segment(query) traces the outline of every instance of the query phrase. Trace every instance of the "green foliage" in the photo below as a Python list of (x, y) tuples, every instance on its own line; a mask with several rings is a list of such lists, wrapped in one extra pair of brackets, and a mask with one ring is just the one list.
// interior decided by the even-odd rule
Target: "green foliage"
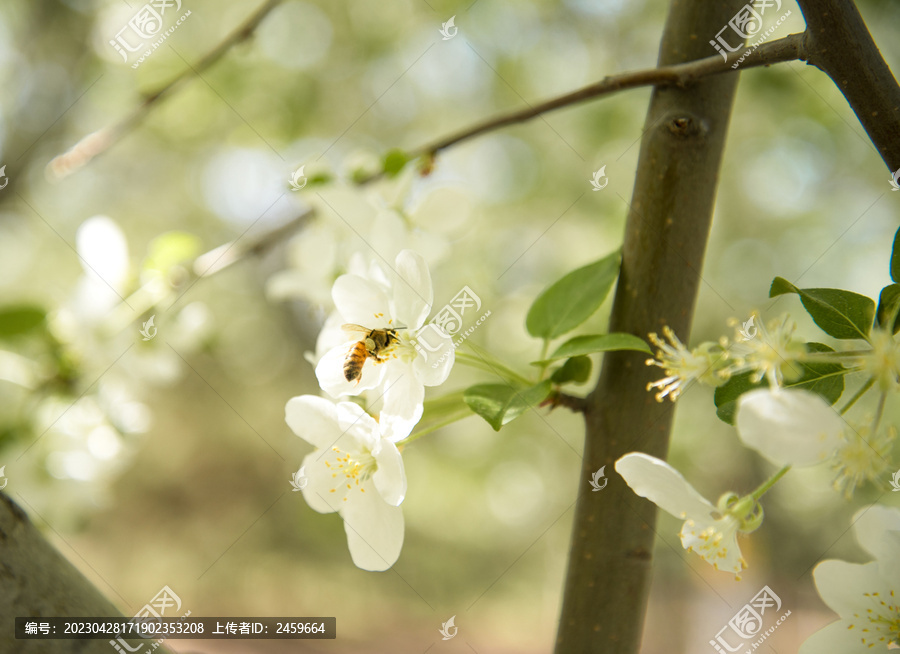
[(892, 249), (890, 264), (890, 275), (893, 282), (900, 282), (900, 248), (898, 248), (898, 241), (900, 241), (900, 230), (899, 228), (895, 234)]
[(618, 251), (596, 262), (570, 272), (539, 295), (530, 308), (526, 318), (526, 328), (532, 336), (548, 340), (556, 338), (570, 331), (588, 319), (602, 304), (618, 274), (620, 255)]
[(473, 411), (482, 417), (497, 431), (504, 425), (510, 422), (527, 410), (541, 403), (550, 393), (552, 386), (551, 380), (545, 380), (535, 385), (524, 389), (517, 389), (512, 386), (500, 384), (482, 384), (473, 386), (467, 389), (464, 394), (464, 401)]
[(804, 307), (819, 327), (832, 337), (839, 339), (863, 339), (868, 336), (875, 312), (875, 304), (870, 298), (850, 291), (826, 288), (816, 289), (800, 289), (781, 277), (777, 277), (773, 280), (770, 290), (770, 298), (787, 293), (794, 293), (798, 294)]
[[(820, 395), (833, 405), (840, 397), (844, 389), (844, 376), (847, 370), (838, 363), (801, 363), (804, 369), (800, 378), (792, 382), (785, 383), (785, 388), (809, 390)], [(738, 399), (743, 393), (754, 389), (768, 387), (768, 382), (764, 379), (755, 383), (751, 381), (752, 372), (747, 372), (733, 377), (726, 383), (716, 388), (714, 398), (718, 417), (725, 422), (733, 425)], [(811, 342), (806, 344), (808, 352), (835, 352), (829, 346), (819, 343)]]
[(883, 288), (880, 293), (879, 298), (875, 321), (876, 325), (882, 328), (887, 328), (887, 324), (893, 316), (893, 322), (892, 333), (896, 334), (900, 329), (900, 284), (892, 284)]
[[(323, 186), (334, 181), (334, 177), (327, 172), (318, 172), (312, 175), (308, 176), (306, 187)], [(358, 171), (354, 171), (352, 178), (357, 183), (361, 182), (365, 176)]]
[(15, 305), (0, 308), (0, 339), (6, 339), (21, 336), (41, 329), (45, 326), (46, 312), (43, 308), (35, 305)]
[(554, 360), (599, 352), (623, 350), (631, 350), (644, 352), (650, 354), (651, 350), (645, 341), (635, 336), (624, 333), (613, 333), (611, 334), (600, 334), (582, 335), (571, 338), (561, 345), (545, 360), (533, 363), (533, 365), (543, 365)]
[(580, 355), (567, 359), (563, 365), (553, 372), (550, 379), (556, 384), (561, 385), (567, 383), (584, 383), (589, 378), (592, 368), (592, 363), (590, 358), (584, 355)]
[(399, 174), (409, 161), (409, 158), (406, 153), (399, 149), (390, 149), (385, 155), (383, 161), (383, 171), (389, 178), (394, 177)]

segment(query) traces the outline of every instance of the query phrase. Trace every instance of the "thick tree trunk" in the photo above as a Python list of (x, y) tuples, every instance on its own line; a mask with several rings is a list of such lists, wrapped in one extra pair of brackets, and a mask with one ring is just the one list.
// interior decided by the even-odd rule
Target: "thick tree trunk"
[[(122, 613), (99, 592), (86, 578), (55, 550), (35, 527), (24, 512), (5, 493), (0, 493), (0, 622), (0, 653), (33, 654), (52, 652), (61, 654), (78, 653), (114, 654), (114, 650), (107, 639), (73, 640), (15, 640), (14, 621), (15, 617), (122, 617)], [(154, 641), (128, 639), (128, 643), (133, 647)], [(166, 654), (169, 649), (158, 647), (153, 653)]]
[[(635, 654), (639, 649), (650, 577), (656, 506), (633, 495), (613, 469), (614, 461), (627, 452), (639, 450), (661, 458), (666, 457), (673, 411), (671, 403), (658, 404), (645, 386), (660, 375), (644, 365), (645, 355), (625, 352), (606, 353), (598, 385), (590, 396), (586, 413), (586, 443), (556, 653)], [(644, 337), (668, 324), (684, 341), (688, 339), (715, 199), (717, 180), (738, 74), (727, 74), (703, 80), (683, 89), (656, 89), (651, 99), (624, 241), (622, 265), (608, 331), (629, 333)], [(744, 4), (744, 0), (673, 0), (662, 40), (659, 65), (680, 63), (709, 56), (713, 49), (708, 43)], [(606, 465), (609, 486), (600, 493), (584, 492), (591, 473)]]

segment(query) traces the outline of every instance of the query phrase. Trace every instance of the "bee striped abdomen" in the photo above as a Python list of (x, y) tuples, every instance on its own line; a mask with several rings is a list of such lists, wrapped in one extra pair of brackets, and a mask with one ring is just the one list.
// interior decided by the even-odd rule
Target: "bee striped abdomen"
[(349, 382), (359, 379), (368, 354), (365, 341), (360, 341), (353, 344), (346, 357), (343, 368), (345, 379)]

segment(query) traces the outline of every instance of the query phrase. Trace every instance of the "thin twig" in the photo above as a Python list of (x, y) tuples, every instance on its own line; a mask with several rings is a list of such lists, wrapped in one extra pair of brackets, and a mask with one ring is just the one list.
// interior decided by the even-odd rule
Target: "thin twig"
[[(628, 89), (649, 86), (675, 86), (684, 87), (697, 80), (710, 76), (733, 71), (732, 67), (742, 55), (744, 51), (731, 54), (726, 61), (719, 54), (686, 63), (612, 75), (583, 88), (524, 109), (495, 117), (410, 152), (410, 157), (432, 154), (484, 133), (509, 125), (524, 122), (551, 111)], [(795, 60), (805, 59), (804, 34), (797, 33), (761, 45), (742, 62), (739, 70)]]
[[(549, 112), (629, 89), (651, 86), (658, 87), (685, 87), (698, 80), (714, 75), (790, 61), (806, 59), (805, 42), (805, 33), (799, 33), (762, 44), (750, 54), (745, 56), (747, 49), (730, 54), (726, 60), (717, 55), (685, 63), (612, 75), (580, 89), (523, 109), (499, 115), (407, 152), (409, 159), (432, 157), (440, 151), (475, 137), (506, 126), (525, 122)], [(357, 183), (366, 184), (380, 179), (385, 173), (379, 172), (362, 179)], [(738, 69), (733, 67), (743, 55), (745, 58)]]
[[(411, 159), (421, 156), (432, 156), (439, 151), (480, 135), (509, 125), (528, 121), (544, 113), (627, 89), (649, 86), (665, 87), (672, 86), (684, 87), (703, 78), (728, 72), (744, 53), (736, 51), (726, 60), (717, 55), (686, 63), (613, 75), (593, 84), (526, 109), (498, 116), (413, 150), (408, 154)], [(804, 34), (800, 33), (762, 44), (741, 63), (742, 69), (769, 65), (788, 61), (805, 59)], [(233, 263), (246, 254), (258, 254), (258, 250), (252, 247), (230, 250), (232, 243), (227, 243), (198, 258), (194, 270), (203, 270), (202, 276), (211, 275)], [(261, 238), (270, 244), (299, 227), (301, 223), (290, 223)], [(360, 186), (382, 179), (384, 173), (377, 173), (356, 181)], [(223, 251), (228, 256), (209, 268), (206, 262), (216, 261)], [(314, 215), (311, 211), (301, 217), (304, 222)], [(568, 406), (577, 412), (582, 409)]]
[(256, 239), (244, 241), (240, 239), (225, 243), (195, 258), (192, 268), (194, 273), (197, 277), (207, 277), (219, 272), (248, 255), (260, 256), (283, 239), (302, 227), (315, 215), (314, 209), (309, 209), (293, 219), (267, 232)]
[(542, 402), (540, 406), (550, 406), (551, 410), (560, 406), (565, 407), (574, 412), (583, 414), (587, 412), (589, 404), (585, 398), (571, 395), (561, 392), (554, 392), (547, 399)]
[(189, 67), (165, 85), (145, 96), (143, 102), (117, 123), (103, 128), (84, 137), (69, 150), (51, 160), (47, 167), (47, 174), (52, 179), (59, 180), (77, 171), (97, 156), (105, 152), (141, 124), (157, 103), (169, 96), (190, 79), (206, 70), (218, 61), (233, 47), (249, 38), (264, 18), (284, 0), (268, 0), (242, 24), (202, 58), (195, 66)]

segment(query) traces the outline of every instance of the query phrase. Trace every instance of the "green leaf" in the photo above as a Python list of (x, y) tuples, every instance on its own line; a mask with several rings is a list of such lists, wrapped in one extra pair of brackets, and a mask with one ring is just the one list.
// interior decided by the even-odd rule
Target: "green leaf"
[(23, 335), (43, 327), (45, 323), (46, 312), (43, 308), (33, 305), (20, 305), (0, 308), (0, 338), (9, 338)]
[[(848, 370), (836, 363), (800, 363), (804, 370), (800, 378), (792, 382), (785, 384), (785, 388), (809, 390), (820, 395), (833, 405), (840, 397), (844, 389), (844, 376)], [(754, 389), (768, 387), (768, 382), (764, 379), (756, 383), (750, 382), (751, 372), (747, 372), (735, 376), (715, 390), (714, 401), (717, 408), (717, 416), (726, 423), (733, 424), (738, 399), (743, 393)], [(832, 352), (835, 350), (821, 343), (811, 342), (806, 344), (808, 352)]]
[(857, 339), (866, 338), (870, 330), (875, 312), (875, 303), (868, 297), (846, 290), (825, 288), (811, 289), (800, 289), (781, 277), (775, 277), (770, 289), (770, 297), (788, 293), (796, 293), (800, 296), (803, 306), (820, 328), (832, 337), (840, 339)]
[(463, 398), (467, 405), (476, 413), (481, 416), (497, 431), (504, 425), (510, 422), (527, 410), (541, 403), (550, 393), (552, 386), (551, 380), (546, 380), (526, 389), (516, 389), (510, 386), (501, 384), (483, 384), (470, 387), (465, 392)]
[(392, 149), (386, 153), (383, 162), (383, 169), (385, 174), (389, 177), (394, 177), (405, 167), (409, 160), (407, 154), (401, 150), (397, 149)]
[(526, 320), (527, 330), (532, 336), (549, 340), (565, 334), (584, 322), (598, 309), (606, 297), (619, 271), (620, 253), (616, 252), (596, 262), (570, 272), (539, 295), (530, 308)]
[[(308, 177), (307, 182), (307, 187), (320, 186), (333, 182), (333, 176), (327, 172), (319, 172)], [(353, 181), (357, 181), (354, 173)]]
[(645, 352), (650, 354), (651, 350), (646, 342), (638, 337), (625, 333), (614, 333), (610, 334), (600, 334), (576, 336), (568, 340), (557, 348), (546, 360), (534, 363), (534, 365), (543, 365), (548, 362), (560, 359), (599, 352), (623, 350), (631, 350)]
[(900, 282), (900, 247), (897, 246), (900, 244), (900, 230), (899, 228), (895, 234), (892, 249), (890, 265), (890, 275), (893, 282)]
[(897, 310), (900, 305), (900, 284), (893, 284), (885, 287), (881, 290), (879, 297), (879, 301), (876, 313), (875, 323), (880, 327), (885, 328), (887, 323), (890, 319), (891, 314), (895, 316), (892, 333), (896, 334), (900, 329), (900, 311)]
[(570, 358), (559, 368), (551, 375), (551, 380), (555, 383), (559, 385), (567, 383), (583, 383), (589, 378), (592, 367), (591, 359), (587, 356), (582, 355)]

